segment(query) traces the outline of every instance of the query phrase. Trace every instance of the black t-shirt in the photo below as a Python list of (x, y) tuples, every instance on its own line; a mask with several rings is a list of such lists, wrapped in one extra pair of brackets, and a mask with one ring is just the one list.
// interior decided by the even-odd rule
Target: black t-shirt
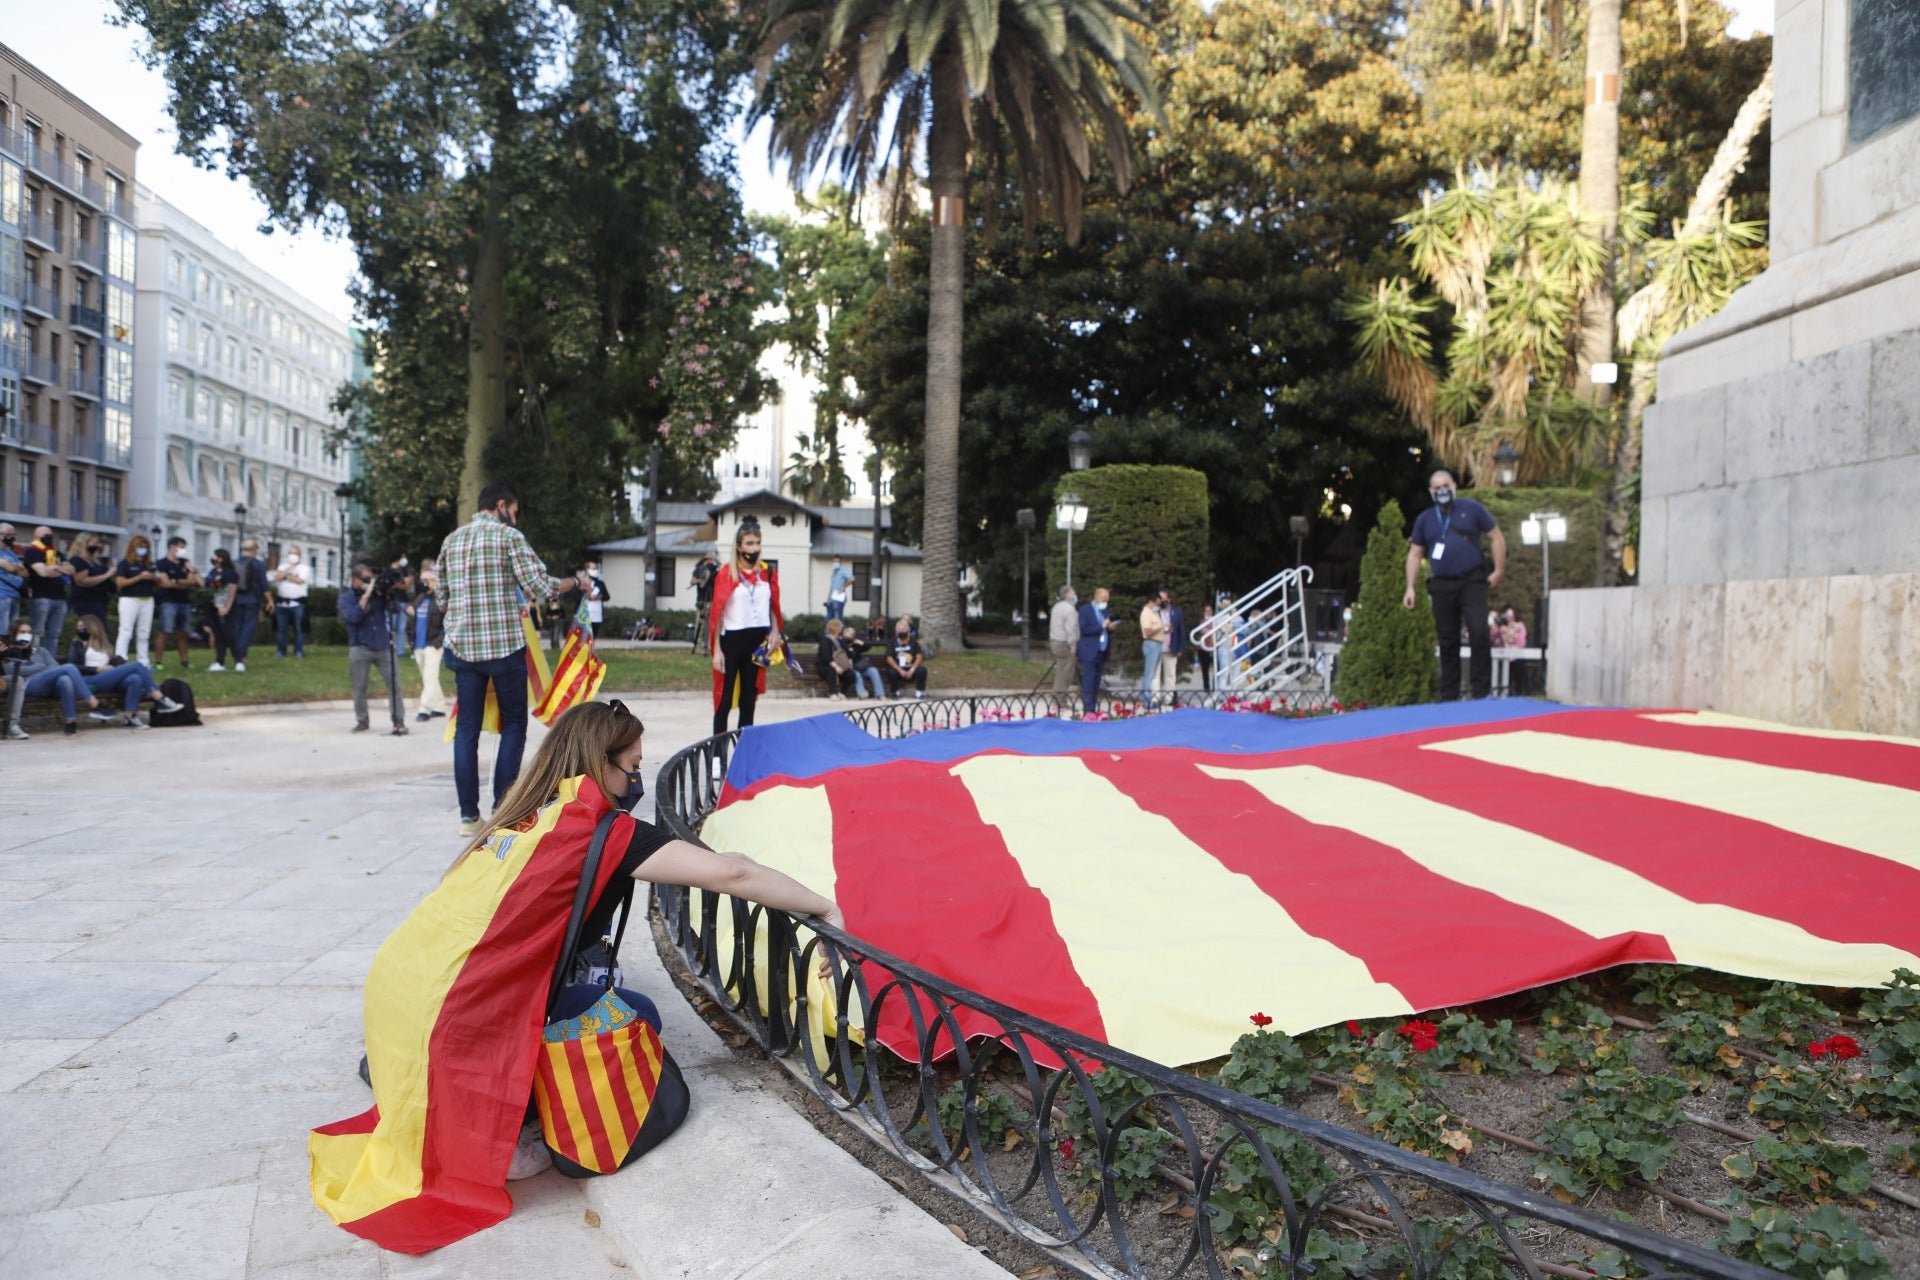
[[(141, 580), (120, 590), (122, 596), (133, 598), (143, 598), (156, 595), (156, 583), (151, 580)], [(122, 559), (117, 568), (117, 576), (130, 577), (149, 571), (151, 567), (146, 560)]]
[[(106, 604), (114, 589), (114, 583), (110, 576), (90, 586), (82, 586), (76, 582), (71, 591), (71, 603), (76, 607), (88, 604), (102, 606)], [(89, 560), (83, 556), (78, 556), (69, 561), (75, 569), (90, 576), (113, 571), (114, 565), (110, 559)]]
[(579, 946), (583, 949), (596, 943), (610, 932), (615, 909), (632, 881), (634, 872), (654, 853), (675, 839), (668, 831), (636, 818), (632, 837), (622, 858), (620, 868), (608, 883), (600, 898), (590, 909), (583, 925)]
[[(163, 557), (154, 567), (162, 581), (184, 582), (190, 575), (186, 561)], [(162, 586), (155, 592), (159, 603), (186, 603), (191, 599), (187, 587), (168, 587)]]
[[(27, 581), (27, 593), (30, 598), (47, 598), (63, 600), (67, 598), (67, 581), (61, 576), (46, 576), (33, 572), (31, 565), (48, 563), (46, 554), (47, 548), (36, 542), (29, 545), (21, 555), (23, 565), (29, 566)], [(67, 563), (56, 556), (54, 563), (64, 574), (68, 568)]]
[(922, 647), (916, 642), (910, 639), (904, 644), (896, 639), (891, 648), (892, 661), (902, 671), (911, 673), (923, 655)]

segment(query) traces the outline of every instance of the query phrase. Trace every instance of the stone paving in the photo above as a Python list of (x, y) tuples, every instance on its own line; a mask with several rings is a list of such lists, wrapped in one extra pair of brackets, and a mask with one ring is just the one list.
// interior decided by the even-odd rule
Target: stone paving
[[(809, 1256), (816, 1276), (1004, 1276), (754, 1084), (667, 985), (643, 933), (626, 948), (630, 984), (657, 991), (696, 1098), (695, 1116), (676, 1140), (618, 1177), (580, 1185), (550, 1174), (514, 1185), (515, 1212), (504, 1224), (418, 1259), (386, 1253), (334, 1226), (312, 1205), (307, 1188), (306, 1129), (364, 1110), (371, 1096), (352, 1073), (360, 1051), (361, 983), (375, 947), (437, 879), (458, 846), (448, 747), (427, 724), (407, 738), (350, 734), (351, 711), (334, 708), (209, 715), (197, 730), (96, 730), (0, 745), (0, 1119), (0, 1271), (6, 1277), (466, 1277), (760, 1276)], [(708, 733), (705, 698), (627, 696), (649, 727), (647, 776), (677, 748)], [(820, 701), (776, 699), (761, 704), (765, 722), (827, 710)]]

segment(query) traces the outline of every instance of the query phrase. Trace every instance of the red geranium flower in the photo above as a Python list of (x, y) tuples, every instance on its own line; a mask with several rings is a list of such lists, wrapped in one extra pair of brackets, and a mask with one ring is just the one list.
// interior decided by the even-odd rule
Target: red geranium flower
[(1250, 1021), (1255, 1027), (1263, 1028), (1269, 1025), (1273, 1022), (1272, 1018), (1262, 1012), (1256, 1012), (1250, 1015)]
[(1433, 1023), (1422, 1020), (1411, 1020), (1402, 1024), (1395, 1033), (1408, 1039), (1416, 1052), (1425, 1053), (1438, 1046), (1437, 1027)]
[(1849, 1035), (1838, 1034), (1824, 1041), (1811, 1042), (1807, 1047), (1809, 1055), (1816, 1059), (1832, 1056), (1837, 1062), (1860, 1057), (1862, 1052), (1857, 1042)]
[(1363, 1029), (1356, 1020), (1348, 1019), (1345, 1024), (1346, 1029), (1351, 1036), (1357, 1038), (1361, 1038), (1364, 1034)]

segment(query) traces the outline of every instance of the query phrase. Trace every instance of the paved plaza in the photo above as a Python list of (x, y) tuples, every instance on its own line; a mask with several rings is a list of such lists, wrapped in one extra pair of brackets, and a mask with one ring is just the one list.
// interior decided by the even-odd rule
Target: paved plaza
[[(696, 1101), (692, 1119), (672, 1141), (617, 1177), (576, 1184), (551, 1173), (515, 1185), (513, 1217), (452, 1247), (417, 1258), (385, 1253), (332, 1225), (309, 1200), (306, 1130), (364, 1110), (371, 1095), (353, 1074), (361, 1048), (361, 983), (376, 946), (434, 884), (458, 848), (448, 748), (437, 733), (351, 735), (351, 711), (334, 708), (211, 714), (198, 730), (103, 730), (0, 744), (7, 805), (0, 843), (0, 1275), (19, 1280), (53, 1277), (502, 1277), (677, 1277), (1006, 1275), (812, 1129), (672, 993), (644, 932), (627, 943), (628, 984), (657, 994)], [(648, 777), (676, 749), (707, 734), (710, 703), (686, 694), (626, 699), (647, 724)], [(820, 701), (775, 698), (760, 704), (766, 722), (826, 710)]]

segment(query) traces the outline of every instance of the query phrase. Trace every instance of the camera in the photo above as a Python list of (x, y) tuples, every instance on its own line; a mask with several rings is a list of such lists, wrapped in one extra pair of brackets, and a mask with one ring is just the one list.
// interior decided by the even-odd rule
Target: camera
[(374, 580), (372, 593), (374, 598), (384, 600), (390, 599), (396, 586), (404, 580), (407, 575), (403, 570), (387, 567)]
[(23, 662), (32, 658), (35, 646), (33, 640), (21, 641), (8, 637), (0, 641), (0, 662)]

